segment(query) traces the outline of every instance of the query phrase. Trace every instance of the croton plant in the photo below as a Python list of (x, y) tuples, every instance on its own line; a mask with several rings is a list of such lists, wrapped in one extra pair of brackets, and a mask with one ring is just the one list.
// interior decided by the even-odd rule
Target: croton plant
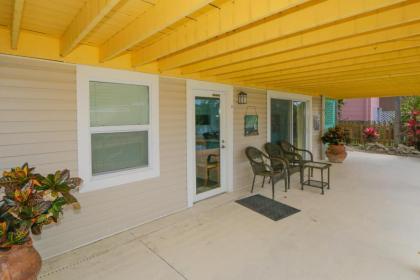
[(345, 144), (346, 140), (346, 135), (344, 129), (345, 128), (339, 127), (341, 126), (337, 126), (333, 128), (329, 128), (327, 132), (325, 132), (321, 139), (324, 144), (335, 145), (340, 145)]
[(35, 235), (40, 235), (43, 226), (57, 222), (59, 217), (63, 212), (63, 207), (67, 205), (71, 205), (76, 209), (80, 208), (78, 201), (70, 192), (78, 188), (83, 181), (79, 178), (75, 177), (71, 179), (69, 170), (56, 171), (54, 174), (49, 174), (45, 177), (40, 174), (34, 173), (34, 168), (30, 168), (26, 162), (23, 166), (14, 168), (9, 171), (4, 171), (3, 175), (0, 179), (0, 189), (2, 193), (2, 197), (0, 201), (0, 248), (8, 248), (14, 245), (20, 245), (30, 240), (30, 232)]
[(380, 135), (374, 127), (368, 127), (363, 130), (363, 135), (365, 139), (369, 142), (373, 142), (377, 140), (378, 139)]
[(407, 144), (410, 146), (415, 146), (419, 151), (420, 149), (420, 111), (416, 110), (413, 110), (406, 124), (406, 128)]

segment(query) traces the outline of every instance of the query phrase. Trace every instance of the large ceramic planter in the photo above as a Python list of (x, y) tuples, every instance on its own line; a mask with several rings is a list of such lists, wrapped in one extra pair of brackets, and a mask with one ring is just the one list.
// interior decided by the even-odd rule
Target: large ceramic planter
[(0, 251), (0, 280), (36, 280), (42, 264), (41, 258), (38, 252), (34, 249), (32, 245), (32, 241), (28, 241), (28, 242), (22, 245), (16, 245), (12, 246), (9, 250)]
[(347, 153), (343, 144), (338, 145), (334, 145), (330, 144), (327, 149), (326, 154), (330, 162), (337, 163), (342, 163), (345, 159), (347, 157)]

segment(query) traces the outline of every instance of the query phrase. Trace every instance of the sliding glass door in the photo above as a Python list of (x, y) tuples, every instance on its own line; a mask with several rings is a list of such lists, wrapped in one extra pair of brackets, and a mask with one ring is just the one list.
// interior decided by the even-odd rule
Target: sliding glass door
[(291, 101), (287, 100), (277, 99), (271, 99), (271, 143), (278, 143), (284, 140), (290, 141), (292, 135), (291, 133), (292, 129), (291, 125), (292, 115), (292, 105)]
[(304, 149), (306, 148), (306, 102), (300, 101), (293, 101), (293, 122), (292, 120), (293, 126), (293, 145), (299, 148)]
[(306, 111), (307, 107), (305, 101), (296, 101), (284, 99), (271, 98), (271, 136), (271, 143), (278, 143), (285, 140), (300, 148), (306, 148), (306, 140), (307, 134), (306, 123)]

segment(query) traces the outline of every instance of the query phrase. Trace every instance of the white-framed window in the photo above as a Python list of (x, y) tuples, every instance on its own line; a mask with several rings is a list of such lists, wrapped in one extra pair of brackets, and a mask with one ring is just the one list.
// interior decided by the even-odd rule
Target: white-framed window
[(78, 134), (78, 165), (79, 175), (84, 181), (81, 191), (86, 192), (134, 182), (159, 176), (159, 136), (158, 101), (159, 97), (158, 76), (134, 72), (101, 68), (86, 66), (77, 66), (77, 112)]

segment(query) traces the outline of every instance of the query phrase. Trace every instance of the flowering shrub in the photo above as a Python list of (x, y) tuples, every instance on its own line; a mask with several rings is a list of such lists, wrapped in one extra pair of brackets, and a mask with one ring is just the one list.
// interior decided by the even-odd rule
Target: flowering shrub
[(368, 127), (363, 130), (363, 135), (365, 139), (369, 142), (371, 142), (375, 141), (379, 138), (380, 134), (376, 131), (376, 129), (372, 127)]
[(78, 187), (82, 181), (79, 177), (71, 178), (69, 170), (57, 171), (53, 174), (49, 174), (45, 177), (39, 174), (33, 173), (34, 168), (30, 168), (26, 162), (22, 167), (13, 168), (9, 171), (5, 171), (0, 179), (0, 188), (3, 193), (3, 196), (0, 201), (0, 248), (7, 248), (17, 244), (22, 244), (28, 241), (30, 233), (37, 235), (41, 234), (42, 228), (45, 225), (57, 222), (62, 210), (63, 206), (72, 204), (75, 209), (80, 208), (78, 201), (70, 192)]
[(346, 141), (346, 136), (343, 128), (338, 126), (331, 128), (321, 137), (321, 139), (324, 144), (328, 144), (337, 145), (344, 144)]
[(406, 126), (406, 130), (407, 144), (410, 146), (416, 146), (416, 148), (420, 150), (420, 111), (414, 110), (411, 113), (410, 117), (405, 126)]

